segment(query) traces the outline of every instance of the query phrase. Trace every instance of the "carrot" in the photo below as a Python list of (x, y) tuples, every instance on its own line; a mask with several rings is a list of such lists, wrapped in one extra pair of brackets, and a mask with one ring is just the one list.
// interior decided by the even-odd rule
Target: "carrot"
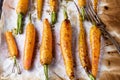
[(49, 2), (52, 14), (51, 12), (51, 21), (52, 25), (56, 23), (57, 19), (57, 9), (58, 1), (56, 0), (49, 0)]
[(92, 54), (92, 74), (96, 79), (96, 76), (98, 71), (98, 67), (100, 52), (100, 43), (101, 33), (99, 28), (97, 28), (94, 24), (90, 30), (90, 42)]
[(82, 66), (85, 70), (90, 79), (90, 80), (94, 80), (94, 78), (90, 72), (90, 67), (91, 69), (90, 62), (87, 51), (87, 47), (86, 38), (86, 34), (83, 23), (82, 16), (83, 15), (79, 15), (80, 27), (79, 41), (79, 56)]
[(73, 62), (72, 51), (72, 30), (70, 22), (68, 19), (66, 10), (64, 13), (65, 18), (66, 18), (62, 23), (60, 33), (60, 43), (62, 54), (63, 57), (66, 70), (66, 72), (69, 78), (72, 80), (74, 79), (74, 69), (73, 64), (74, 66)]
[(23, 26), (22, 28), (23, 21), (23, 17), (27, 12), (28, 8), (29, 0), (19, 0), (16, 10), (17, 14), (18, 14), (17, 25), (17, 35), (19, 33), (20, 35), (23, 31)]
[(85, 14), (85, 12), (84, 8), (86, 5), (86, 0), (78, 0), (78, 4), (81, 9), (81, 14), (84, 21)]
[[(14, 60), (14, 64), (13, 68), (16, 67), (17, 67), (18, 70), (19, 68), (19, 66), (18, 66), (16, 58), (18, 57), (18, 50), (17, 45), (14, 38), (12, 34), (12, 32), (6, 31), (5, 34), (5, 36), (8, 47), (10, 54), (10, 58), (11, 56)], [(20, 73), (19, 69), (18, 71), (18, 75)]]
[(78, 0), (78, 4), (80, 8), (87, 6), (86, 5), (86, 0)]
[(79, 41), (79, 55), (81, 63), (83, 67), (86, 71), (87, 73), (88, 71), (89, 69), (90, 71), (90, 66), (89, 59), (87, 51), (87, 47), (86, 38), (86, 33), (84, 28), (83, 23), (81, 16), (81, 14), (79, 18), (80, 20), (80, 28)]
[(43, 22), (44, 29), (43, 30), (42, 41), (40, 49), (40, 61), (41, 63), (44, 67), (44, 71), (46, 79), (47, 80), (48, 80), (48, 66), (52, 61), (52, 33), (50, 24), (48, 20), (49, 19), (45, 19)]
[(98, 0), (94, 0), (93, 5), (93, 7), (96, 13), (97, 13), (97, 10)]
[(41, 19), (42, 15), (42, 11), (43, 5), (44, 0), (37, 0), (37, 15), (38, 19)]
[(25, 70), (29, 70), (31, 68), (31, 64), (34, 51), (35, 44), (35, 40), (36, 32), (35, 28), (31, 21), (31, 17), (30, 16), (30, 21), (27, 25), (26, 30), (26, 36), (25, 40), (24, 53), (24, 58), (23, 62), (24, 68)]
[(14, 38), (12, 34), (12, 32), (7, 31), (6, 33), (5, 31), (5, 36), (7, 43), (10, 54), (11, 57), (17, 56), (16, 57), (18, 56), (18, 52), (17, 45)]

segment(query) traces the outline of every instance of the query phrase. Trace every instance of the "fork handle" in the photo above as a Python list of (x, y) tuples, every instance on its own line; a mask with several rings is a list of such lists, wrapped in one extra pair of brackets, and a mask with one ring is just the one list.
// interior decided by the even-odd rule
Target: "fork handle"
[(105, 29), (105, 25), (101, 25), (100, 28), (102, 32), (102, 34), (106, 37), (113, 43), (117, 50), (120, 55), (120, 45), (118, 41), (114, 39), (110, 33)]

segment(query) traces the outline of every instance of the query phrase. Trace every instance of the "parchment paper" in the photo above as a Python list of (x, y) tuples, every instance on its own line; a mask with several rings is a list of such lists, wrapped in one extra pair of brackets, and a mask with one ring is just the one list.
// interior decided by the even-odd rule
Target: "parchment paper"
[[(43, 27), (42, 21), (43, 19), (48, 18), (50, 22), (50, 12), (49, 14), (50, 8), (48, 2), (48, 0), (45, 0), (44, 5), (43, 12), (43, 16), (41, 21), (40, 19), (40, 21), (36, 19), (36, 2), (33, 0), (31, 0), (30, 7), (28, 13), (30, 12), (32, 15), (32, 21), (37, 31), (37, 37), (35, 49), (33, 62), (32, 69), (29, 71), (25, 71), (23, 68), (23, 55), (25, 36), (25, 31), (26, 25), (28, 22), (28, 14), (26, 15), (24, 27), (24, 33), (21, 35), (19, 35), (15, 36), (16, 41), (18, 46), (19, 52), (19, 59), (17, 59), (18, 62), (20, 66), (21, 74), (19, 75), (16, 73), (12, 73), (12, 67), (13, 61), (10, 57), (9, 59), (9, 54), (8, 50), (4, 36), (4, 32), (7, 30), (10, 30), (16, 27), (17, 19), (17, 15), (15, 9), (18, 2), (18, 0), (4, 0), (2, 16), (1, 22), (3, 23), (1, 38), (2, 39), (0, 49), (0, 74), (1, 80), (45, 80), (43, 68), (41, 64), (40, 63), (40, 55), (39, 51), (41, 42)], [(89, 79), (86, 74), (80, 63), (79, 57), (78, 54), (78, 41), (79, 27), (79, 23), (77, 14), (78, 14), (75, 6), (73, 2), (68, 2), (67, 5), (64, 1), (61, 5), (61, 2), (59, 5), (58, 17), (58, 21), (55, 25), (53, 32), (54, 33), (55, 45), (55, 50), (54, 57), (53, 61), (51, 65), (49, 65), (49, 79), (52, 80), (69, 80), (66, 74), (63, 60), (62, 55), (60, 49), (60, 30), (61, 24), (64, 19), (63, 14), (63, 10), (62, 5), (65, 5), (67, 6), (67, 10), (69, 18), (71, 22), (73, 31), (73, 39), (72, 43), (73, 49), (73, 55), (75, 62), (75, 75), (76, 79), (83, 80), (89, 80)], [(106, 71), (110, 71), (106, 64), (104, 59), (108, 58), (110, 56), (103, 55), (105, 54), (107, 50), (115, 50), (115, 48), (108, 47), (106, 50), (104, 39), (102, 37), (101, 39), (101, 49), (100, 64), (97, 78), (98, 80), (103, 77), (101, 77), (102, 73)], [(87, 38), (88, 46), (89, 44), (89, 32), (91, 25), (91, 23), (86, 21), (84, 23), (86, 30), (87, 34)], [(100, 3), (100, 7), (107, 5), (107, 4), (103, 2), (104, 3)], [(88, 47), (89, 54), (91, 57), (89, 46)], [(103, 79), (100, 80), (108, 80), (103, 78)], [(103, 11), (98, 12), (101, 14), (102, 12)], [(78, 1), (76, 0), (75, 0), (76, 2)], [(7, 79), (2, 79), (5, 78)], [(59, 0), (59, 2), (61, 1)]]

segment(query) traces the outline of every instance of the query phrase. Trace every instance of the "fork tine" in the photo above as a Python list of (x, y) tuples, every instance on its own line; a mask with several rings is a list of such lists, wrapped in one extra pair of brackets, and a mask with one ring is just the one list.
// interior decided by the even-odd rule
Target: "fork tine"
[(91, 22), (97, 24), (98, 23), (91, 11), (90, 9), (87, 9), (88, 13), (89, 13), (92, 20), (94, 20)]
[[(85, 16), (88, 21), (93, 22), (93, 19), (92, 19), (90, 14), (89, 13), (87, 9), (87, 5), (86, 3), (85, 12)], [(86, 0), (86, 1), (87, 1), (88, 0)]]
[[(79, 14), (81, 15), (81, 8), (79, 8), (74, 0), (73, 1), (76, 7)], [(85, 11), (85, 18), (87, 18), (87, 20), (91, 20), (90, 19), (87, 13)], [(85, 8), (84, 7), (84, 9), (85, 9)]]
[(96, 19), (96, 17), (94, 16), (97, 16), (93, 14), (94, 10), (92, 10), (93, 6), (92, 8), (92, 4), (89, 3), (91, 3), (90, 0), (88, 2), (87, 8), (88, 7), (89, 7), (88, 10), (91, 17), (94, 21), (93, 22), (97, 24), (100, 22)]
[(88, 21), (92, 22), (89, 16), (87, 10), (86, 12), (86, 7), (85, 9), (85, 17)]
[(87, 17), (90, 22), (94, 22), (93, 18), (92, 17), (87, 8), (85, 8), (86, 17)]
[(75, 1), (73, 0), (74, 3), (76, 7), (79, 14), (81, 13)]
[(91, 12), (89, 9), (89, 6), (88, 2), (90, 1), (87, 0), (87, 2), (85, 10), (86, 16), (90, 22), (93, 22), (91, 23), (95, 22), (95, 21)]
[(98, 16), (95, 12), (92, 5), (92, 1), (90, 0), (88, 0), (88, 4), (91, 11), (94, 16), (95, 20), (99, 23), (101, 23), (102, 22)]

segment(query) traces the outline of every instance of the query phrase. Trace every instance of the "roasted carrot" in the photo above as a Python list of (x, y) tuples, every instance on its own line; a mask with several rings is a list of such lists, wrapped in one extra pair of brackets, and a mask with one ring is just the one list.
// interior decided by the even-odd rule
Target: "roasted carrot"
[(23, 24), (22, 26), (23, 22), (23, 16), (27, 13), (29, 2), (29, 0), (19, 0), (16, 10), (17, 14), (18, 14), (17, 25), (17, 35), (19, 33), (20, 35), (23, 31)]
[(101, 41), (100, 43), (101, 33), (99, 28), (97, 28), (94, 24), (90, 30), (90, 42), (92, 54), (92, 75), (96, 78), (98, 70), (99, 59), (100, 53), (100, 47)]
[(27, 24), (26, 31), (25, 43), (24, 48), (24, 58), (23, 62), (24, 68), (25, 70), (29, 70), (31, 68), (31, 64), (33, 56), (35, 44), (36, 31), (34, 25), (32, 24), (31, 17), (30, 18), (30, 22)]
[(17, 45), (14, 38), (12, 34), (12, 32), (7, 31), (6, 33), (5, 31), (5, 36), (7, 43), (10, 54), (11, 57), (17, 56), (16, 57), (18, 56), (18, 52)]
[(41, 19), (42, 15), (42, 11), (43, 5), (44, 0), (37, 0), (37, 18), (40, 19)]
[(82, 66), (85, 70), (90, 79), (90, 80), (94, 80), (94, 78), (90, 72), (90, 67), (91, 69), (90, 62), (88, 55), (87, 48), (86, 36), (86, 32), (84, 28), (83, 22), (82, 15), (79, 14), (80, 27), (79, 40), (79, 55), (80, 61)]
[(79, 56), (81, 64), (85, 70), (87, 74), (90, 79), (91, 80), (95, 80), (95, 79), (91, 73), (90, 71), (91, 67), (88, 55), (87, 51), (87, 47), (86, 36), (86, 32), (84, 28), (83, 21), (84, 23), (84, 19), (82, 17), (82, 13), (80, 12), (78, 7), (76, 3), (74, 2), (75, 5), (79, 14), (78, 13), (79, 20), (80, 26), (79, 24), (80, 27), (79, 40), (78, 39), (79, 43)]
[(84, 8), (86, 5), (86, 0), (78, 0), (78, 4), (81, 9), (81, 14), (84, 21), (85, 12)]
[(49, 0), (49, 2), (52, 14), (51, 12), (51, 21), (52, 25), (56, 23), (57, 19), (57, 9), (58, 1), (56, 0)]
[(86, 6), (86, 0), (78, 0), (78, 4), (81, 9), (83, 7)]
[(98, 0), (94, 0), (93, 5), (93, 7), (96, 13), (97, 13), (97, 12)]
[(45, 19), (43, 22), (43, 28), (44, 26), (43, 30), (42, 41), (40, 49), (40, 61), (41, 63), (44, 67), (44, 71), (46, 79), (47, 80), (48, 80), (48, 66), (52, 61), (52, 56), (53, 58), (52, 53), (52, 32), (50, 24), (48, 20), (49, 19)]
[(86, 71), (87, 73), (88, 71), (89, 69), (90, 71), (90, 66), (89, 59), (87, 51), (87, 47), (86, 38), (86, 33), (84, 28), (83, 23), (81, 16), (82, 15), (79, 16), (80, 22), (80, 28), (79, 41), (79, 55), (81, 63), (83, 67)]
[(60, 33), (60, 43), (62, 54), (63, 57), (66, 70), (66, 72), (69, 78), (72, 80), (74, 79), (74, 67), (72, 66), (74, 66), (72, 54), (72, 28), (69, 20), (68, 19), (66, 10), (64, 13), (65, 19), (62, 23)]
[[(8, 47), (10, 54), (10, 58), (11, 56), (14, 60), (14, 66), (12, 67), (17, 67), (18, 70), (19, 68), (19, 66), (17, 64), (17, 60), (16, 59), (18, 56), (18, 50), (17, 45), (14, 38), (12, 34), (12, 32), (6, 31), (5, 34), (5, 36)], [(19, 69), (18, 72), (19, 73), (20, 73)]]

